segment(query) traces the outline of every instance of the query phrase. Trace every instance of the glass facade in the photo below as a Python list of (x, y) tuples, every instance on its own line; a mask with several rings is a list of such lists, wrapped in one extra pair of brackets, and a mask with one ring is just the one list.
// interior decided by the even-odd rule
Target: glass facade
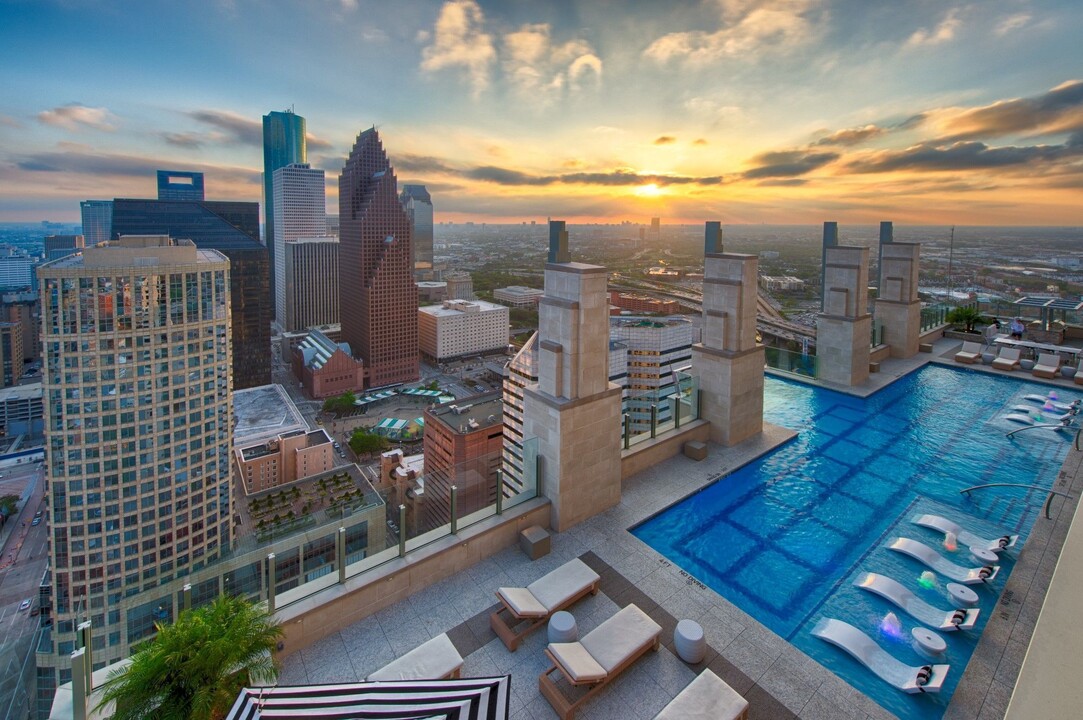
[(147, 593), (216, 561), (231, 545), (231, 379), (229, 262), (221, 253), (197, 250), (190, 242), (151, 238), (169, 244), (114, 247), (113, 242), (40, 267), (43, 330), (43, 387), (46, 403), (46, 474), (50, 504), (47, 520), (50, 534), (51, 605), (42, 608), (54, 620), (47, 649), (54, 667), (66, 669), (77, 623), (90, 619), (103, 646), (95, 651), (96, 666), (126, 657), (132, 644), (154, 628), (152, 623), (131, 615), (123, 601)]
[(270, 287), (268, 250), (259, 243), (258, 203), (209, 201), (201, 202), (163, 201), (145, 199), (116, 199), (113, 204), (112, 236), (131, 235), (165, 235), (192, 240), (198, 248), (218, 250), (231, 261), (230, 291), (231, 295), (234, 381), (237, 390), (271, 383), (270, 336), (273, 305)]
[(406, 209), (413, 228), (413, 261), (415, 269), (420, 272), (427, 271), (431, 274), (433, 262), (434, 211), (430, 194), (423, 185), (405, 184), (399, 198)]
[(263, 189), (265, 227), (264, 242), (268, 249), (271, 272), (271, 298), (276, 297), (276, 282), (274, 271), (280, 261), (274, 247), (274, 235), (275, 216), (273, 182), (274, 171), (291, 164), (307, 162), (306, 119), (288, 110), (283, 112), (273, 111), (263, 117), (263, 138), (264, 160)]

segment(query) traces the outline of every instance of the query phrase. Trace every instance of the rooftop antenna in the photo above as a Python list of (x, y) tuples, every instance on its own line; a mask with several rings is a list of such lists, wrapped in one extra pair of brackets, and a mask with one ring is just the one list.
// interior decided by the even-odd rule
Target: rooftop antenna
[(949, 299), (953, 299), (953, 258), (954, 236), (954, 226), (952, 226), (949, 244), (949, 266), (948, 271), (949, 293)]

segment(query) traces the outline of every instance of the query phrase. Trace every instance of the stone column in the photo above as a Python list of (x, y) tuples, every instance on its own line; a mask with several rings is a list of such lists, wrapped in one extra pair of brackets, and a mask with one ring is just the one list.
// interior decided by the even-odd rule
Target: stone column
[(824, 256), (822, 297), (823, 309), (817, 320), (817, 341), (818, 379), (852, 387), (868, 381), (872, 317), (867, 310), (869, 248), (841, 246), (837, 245), (837, 223), (824, 223)]
[(693, 370), (699, 377), (700, 417), (711, 423), (711, 440), (729, 447), (762, 432), (763, 419), (764, 349), (756, 341), (756, 316), (758, 293), (758, 260), (757, 256), (722, 252), (720, 223), (709, 221), (706, 225), (702, 342), (694, 345), (692, 351)]
[(538, 361), (538, 382), (524, 388), (524, 435), (538, 437), (539, 492), (552, 501), (551, 525), (561, 532), (619, 503), (621, 475), (621, 388), (608, 380), (609, 307), (606, 268), (569, 261), (567, 250), (567, 234), (563, 222), (550, 222), (550, 256), (545, 268), (545, 295), (539, 302)]
[(892, 223), (882, 221), (880, 232), (880, 272), (879, 295), (875, 303), (875, 318), (883, 324), (883, 342), (890, 346), (891, 357), (908, 358), (918, 353), (920, 330), (920, 303), (917, 292), (920, 264), (920, 243), (894, 243)]

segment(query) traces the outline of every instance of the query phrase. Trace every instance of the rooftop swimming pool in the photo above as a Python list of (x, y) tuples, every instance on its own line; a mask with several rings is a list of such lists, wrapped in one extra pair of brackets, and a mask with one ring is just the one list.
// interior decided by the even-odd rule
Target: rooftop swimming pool
[[(1028, 394), (1048, 395), (1049, 386), (949, 367), (928, 366), (863, 399), (771, 376), (766, 380), (765, 421), (799, 431), (795, 439), (637, 526), (631, 532), (656, 550), (903, 719), (939, 718), (946, 708), (1022, 546), (1046, 499), (1045, 491), (999, 488), (959, 495), (964, 487), (999, 482), (1052, 486), (1073, 436), (1063, 431), (1036, 429), (1005, 437), (1021, 425), (1004, 417), (1023, 404), (1040, 413), (1042, 405), (1025, 399)], [(912, 518), (925, 512), (949, 517), (974, 534), (993, 539), (1007, 532), (1021, 535), (1016, 547), (1000, 556), (1000, 572), (991, 583), (975, 586), (981, 612), (974, 630), (943, 633), (950, 670), (940, 694), (906, 694), (889, 686), (841, 650), (810, 634), (821, 618), (837, 618), (858, 627), (895, 658), (915, 667), (931, 663), (910, 646), (910, 631), (921, 624), (888, 601), (853, 586), (866, 571), (890, 576), (929, 604), (949, 610), (945, 576), (921, 576), (928, 568), (886, 547), (897, 537), (909, 537), (932, 547), (954, 564), (979, 567), (962, 543), (950, 551), (943, 535), (911, 523)], [(1069, 402), (1081, 394), (1065, 391), (1059, 400)]]

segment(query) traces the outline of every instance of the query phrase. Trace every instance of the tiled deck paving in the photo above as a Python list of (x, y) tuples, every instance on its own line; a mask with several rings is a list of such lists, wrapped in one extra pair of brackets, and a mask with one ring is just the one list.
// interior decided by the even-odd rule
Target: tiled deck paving
[[(709, 667), (750, 701), (750, 718), (778, 720), (795, 717), (816, 720), (891, 718), (888, 712), (714, 592), (699, 584), (627, 532), (628, 528), (788, 439), (792, 432), (769, 426), (762, 437), (728, 450), (712, 444), (708, 460), (699, 463), (679, 456), (624, 481), (622, 504), (564, 533), (552, 535), (552, 554), (531, 563), (517, 548), (510, 548), (383, 611), (351, 625), (311, 647), (285, 657), (280, 685), (356, 681), (438, 633), (447, 632), (465, 659), (464, 676), (512, 673), (512, 719), (544, 720), (556, 716), (538, 690), (538, 676), (549, 666), (544, 654), (545, 628), (535, 631), (513, 654), (491, 633), (488, 622), (497, 586), (524, 586), (572, 558), (580, 557), (602, 575), (601, 592), (572, 606), (582, 635), (630, 601), (638, 605), (663, 626), (663, 647), (656, 653), (648, 653), (578, 714), (583, 719), (651, 718), (704, 667)], [(1058, 500), (1053, 503), (1054, 521), (1038, 520), (1020, 555), (995, 614), (990, 620), (945, 716), (953, 720), (1002, 718), (1076, 505)], [(695, 618), (704, 628), (710, 649), (703, 664), (688, 666), (672, 652), (672, 630), (678, 618)], [(958, 341), (939, 341), (934, 353), (903, 361), (887, 361), (873, 378), (878, 387), (959, 345)], [(1083, 488), (1080, 452), (1071, 451), (1055, 486), (1078, 497)]]

